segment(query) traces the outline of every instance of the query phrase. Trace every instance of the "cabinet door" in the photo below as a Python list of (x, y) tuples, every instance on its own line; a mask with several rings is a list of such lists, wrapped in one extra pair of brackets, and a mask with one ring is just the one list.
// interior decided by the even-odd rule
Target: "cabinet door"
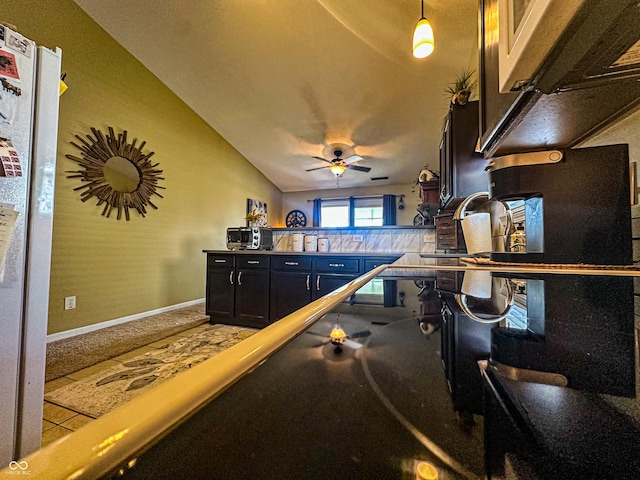
[(448, 149), (451, 184), (451, 197), (464, 198), (473, 193), (481, 191), (488, 191), (489, 187), (488, 174), (485, 170), (487, 163), (482, 154), (475, 152), (478, 135), (478, 101), (473, 101), (463, 105), (453, 105), (449, 115), (450, 120), (449, 127), (449, 144)]
[(234, 315), (235, 270), (231, 268), (222, 267), (224, 268), (208, 268), (207, 275), (206, 312), (211, 318), (212, 323), (218, 320), (224, 321), (226, 323), (232, 320)]
[(251, 327), (261, 328), (269, 325), (269, 270), (264, 270), (238, 269), (237, 273), (235, 303), (235, 320), (233, 324)]
[(448, 114), (445, 126), (443, 132), (439, 149), (440, 171), (440, 203), (442, 208), (448, 203), (452, 196), (451, 190), (452, 184), (450, 158), (449, 154), (450, 148), (450, 115)]
[(311, 301), (311, 276), (310, 272), (278, 272), (274, 271), (271, 275), (271, 321), (273, 322), (280, 319), (306, 305)]
[(358, 277), (357, 275), (343, 275), (321, 274), (317, 274), (313, 286), (312, 295), (312, 299), (315, 300), (323, 296), (344, 285), (350, 281)]

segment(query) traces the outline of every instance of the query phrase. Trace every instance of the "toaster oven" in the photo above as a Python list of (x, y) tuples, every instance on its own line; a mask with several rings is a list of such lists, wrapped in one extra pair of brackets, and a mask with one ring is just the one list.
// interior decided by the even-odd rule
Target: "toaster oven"
[(246, 249), (263, 250), (272, 250), (273, 246), (273, 236), (271, 228), (259, 227), (231, 227), (227, 229), (227, 248), (230, 250), (242, 250)]

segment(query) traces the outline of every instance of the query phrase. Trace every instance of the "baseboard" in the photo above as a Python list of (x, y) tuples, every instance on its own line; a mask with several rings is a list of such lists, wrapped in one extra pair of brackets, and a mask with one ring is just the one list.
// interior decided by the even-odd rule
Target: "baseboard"
[(105, 328), (141, 319), (146, 317), (196, 305), (205, 302), (205, 298), (202, 298), (153, 310), (115, 319), (94, 324), (48, 335), (47, 336), (47, 343), (69, 338), (79, 335), (99, 330)]

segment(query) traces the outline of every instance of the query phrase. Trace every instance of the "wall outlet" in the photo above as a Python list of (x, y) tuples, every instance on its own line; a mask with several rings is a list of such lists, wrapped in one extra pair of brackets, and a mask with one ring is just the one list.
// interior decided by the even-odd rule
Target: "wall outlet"
[(363, 235), (353, 235), (352, 238), (353, 241), (356, 242), (363, 242)]
[(70, 297), (65, 297), (65, 299), (64, 306), (65, 310), (75, 309), (76, 307), (76, 296), (68, 296)]

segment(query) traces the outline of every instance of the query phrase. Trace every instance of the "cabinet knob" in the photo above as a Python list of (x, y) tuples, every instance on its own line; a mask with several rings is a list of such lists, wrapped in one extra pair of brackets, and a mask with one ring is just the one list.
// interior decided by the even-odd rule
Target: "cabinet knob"
[(233, 279), (234, 273), (233, 269), (230, 273), (229, 277), (229, 281), (232, 286), (234, 283)]
[(258, 264), (261, 262), (259, 261), (256, 260), (252, 261), (247, 261), (248, 264)]
[(332, 267), (344, 267), (345, 265), (341, 263), (330, 263), (329, 266)]
[(310, 276), (311, 275), (307, 274), (306, 279), (306, 287), (309, 292), (310, 289)]
[(241, 286), (241, 277), (243, 272), (241, 270), (238, 275), (238, 285)]
[(297, 262), (284, 261), (285, 265), (293, 266), (297, 266), (300, 264)]

